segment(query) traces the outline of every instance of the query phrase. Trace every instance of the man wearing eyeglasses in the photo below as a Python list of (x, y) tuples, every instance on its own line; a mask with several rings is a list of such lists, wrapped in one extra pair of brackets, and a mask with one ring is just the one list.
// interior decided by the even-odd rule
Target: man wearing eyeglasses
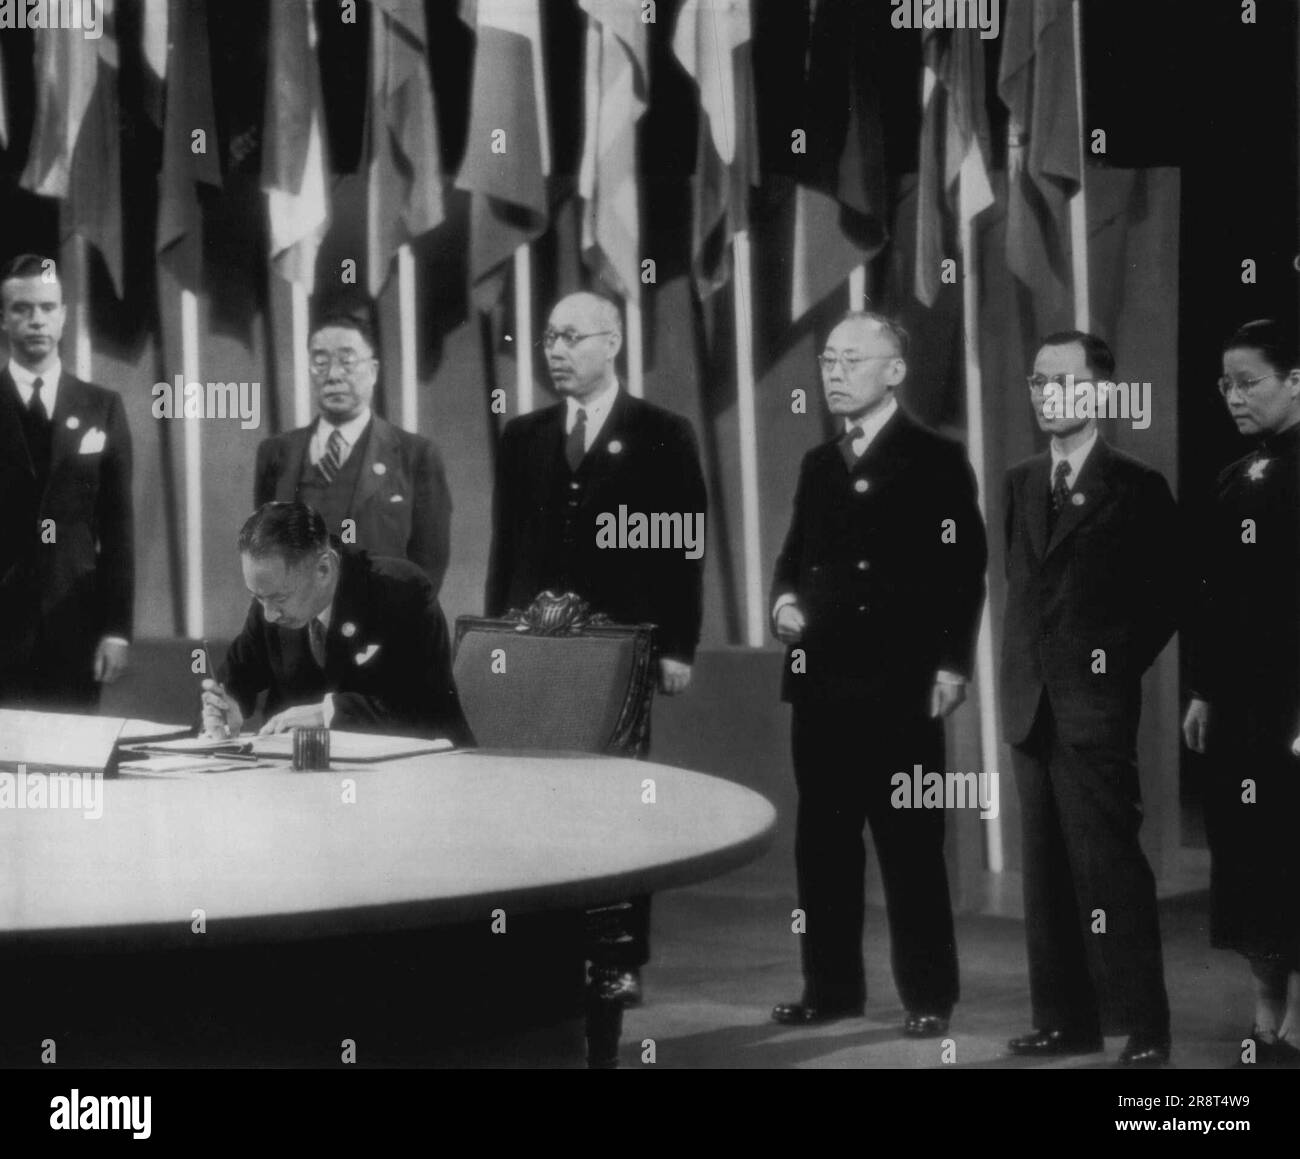
[(1045, 337), (1028, 381), (1030, 403), (1039, 428), (1050, 437), (1050, 448), (1010, 468), (1005, 494), (1007, 596), (1001, 663), (1002, 716), (1022, 808), (1023, 882), (1033, 1031), (1009, 1041), (1013, 1055), (1044, 1057), (1100, 1052), (1105, 1032), (1129, 1035), (1119, 1061), (1134, 1066), (1161, 1065), (1170, 1057), (1170, 1029), (1153, 874), (1138, 841), (1142, 814), (1137, 758), (1142, 676), (1166, 645), (1177, 625), (1182, 585), (1177, 509), (1161, 473), (1108, 445), (1098, 432), (1092, 402), (1114, 376), (1115, 360), (1106, 343), (1095, 335), (1070, 330)]
[(820, 358), (823, 392), (840, 433), (806, 454), (801, 467), (790, 528), (776, 566), (770, 607), (774, 635), (788, 647), (781, 696), (792, 705), (792, 750), (798, 793), (795, 854), (799, 902), (807, 923), (800, 939), (804, 984), (801, 1000), (775, 1006), (771, 1017), (784, 1025), (810, 1025), (863, 1014), (866, 992), (862, 945), (864, 924), (865, 824), (870, 824), (884, 885), (896, 988), (906, 1010), (903, 1034), (922, 1039), (945, 1034), (959, 993), (957, 955), (944, 855), (944, 810), (895, 808), (893, 779), (897, 773), (944, 773), (944, 719), (965, 700), (983, 599), (986, 542), (973, 473), (962, 447), (921, 425), (897, 404), (896, 392), (907, 376), (907, 336), (900, 326), (879, 315), (853, 312), (832, 329)]
[[(707, 497), (694, 434), (686, 419), (627, 393), (617, 377), (615, 360), (622, 346), (622, 324), (617, 306), (597, 294), (582, 292), (564, 297), (553, 309), (541, 344), (560, 403), (514, 419), (504, 428), (498, 448), (492, 537), (485, 604), (490, 617), (525, 608), (543, 591), (574, 592), (616, 623), (652, 623), (660, 690), (671, 696), (689, 686), (702, 617), (703, 532), (696, 552), (670, 547), (602, 546), (597, 523), (601, 515), (665, 513), (696, 517), (703, 527)], [(648, 899), (636, 899), (626, 952), (598, 984), (605, 998), (631, 1005), (640, 1000), (639, 968), (648, 958)]]
[(428, 574), (438, 592), (449, 560), (451, 501), (439, 452), (430, 440), (398, 428), (372, 412), (371, 405), (379, 370), (374, 336), (366, 319), (341, 312), (324, 318), (309, 338), (309, 365), (319, 415), (311, 425), (263, 440), (257, 451), (254, 500), (257, 507), (272, 500), (300, 499), (321, 513), (331, 534), (374, 555), (409, 559)]

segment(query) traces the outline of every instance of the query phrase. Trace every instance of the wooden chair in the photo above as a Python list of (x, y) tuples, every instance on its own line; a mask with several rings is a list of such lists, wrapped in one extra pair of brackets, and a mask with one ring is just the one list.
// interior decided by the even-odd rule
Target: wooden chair
[[(574, 594), (545, 591), (524, 611), (512, 610), (502, 619), (461, 616), (456, 621), (454, 676), (465, 716), (479, 746), (492, 749), (599, 753), (644, 759), (649, 747), (651, 707), (655, 685), (652, 657), (653, 625), (615, 625)], [(586, 1028), (589, 1068), (615, 1068), (624, 1006), (607, 993), (608, 979), (618, 972), (619, 955), (633, 940), (628, 928), (634, 907), (648, 906), (648, 899), (619, 902), (586, 912), (586, 955), (591, 964), (587, 987)]]
[(484, 748), (576, 751), (643, 758), (648, 750), (653, 683), (651, 625), (614, 626), (605, 616), (593, 615), (586, 602), (572, 593), (558, 594), (547, 590), (522, 612), (513, 610), (500, 620), (463, 616), (456, 620), (454, 675), (462, 706), (477, 743)]

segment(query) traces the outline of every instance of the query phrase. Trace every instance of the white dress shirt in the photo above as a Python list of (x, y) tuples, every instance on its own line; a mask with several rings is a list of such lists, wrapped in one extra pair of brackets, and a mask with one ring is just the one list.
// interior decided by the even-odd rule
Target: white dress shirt
[(8, 364), (8, 370), (16, 385), (24, 407), (29, 406), (34, 390), (33, 384), (36, 377), (40, 377), (42, 381), (41, 398), (47, 414), (52, 419), (54, 414), (59, 381), (62, 371), (61, 362), (57, 357), (52, 366), (38, 375), (20, 365), (11, 358)]
[(332, 433), (337, 429), (343, 440), (343, 446), (340, 452), (340, 465), (345, 462), (370, 421), (372, 413), (370, 407), (365, 407), (359, 415), (336, 427), (323, 417), (319, 417), (309, 445), (309, 458), (312, 465), (317, 465), (324, 456)]
[(581, 407), (586, 413), (586, 422), (584, 440), (584, 453), (590, 450), (607, 418), (619, 392), (619, 383), (616, 381), (600, 393), (581, 402), (572, 396), (566, 396), (565, 436), (572, 432), (576, 421), (577, 412)]

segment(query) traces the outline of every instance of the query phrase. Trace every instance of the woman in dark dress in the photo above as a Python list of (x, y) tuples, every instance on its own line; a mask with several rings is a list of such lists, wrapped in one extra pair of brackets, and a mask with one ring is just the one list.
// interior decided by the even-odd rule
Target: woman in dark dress
[(1300, 758), (1292, 751), (1300, 726), (1300, 358), (1293, 330), (1263, 319), (1244, 325), (1225, 343), (1219, 387), (1238, 430), (1255, 441), (1254, 448), (1219, 475), (1216, 502), (1200, 545), (1205, 551), (1199, 620), (1192, 641), (1193, 697), (1182, 728), (1189, 748), (1207, 754), (1206, 820), (1212, 856), (1210, 941), (1217, 947), (1237, 950), (1247, 958), (1254, 977), (1256, 1001), (1254, 1037), (1258, 1060), (1292, 1064), (1300, 1060), (1300, 845), (1295, 824), (1300, 817)]

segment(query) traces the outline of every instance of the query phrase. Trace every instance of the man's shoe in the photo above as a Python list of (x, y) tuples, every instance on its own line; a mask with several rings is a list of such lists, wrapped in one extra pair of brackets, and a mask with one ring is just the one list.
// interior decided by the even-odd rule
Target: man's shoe
[(772, 1021), (785, 1025), (812, 1025), (823, 1024), (848, 1018), (861, 1017), (864, 1012), (864, 1005), (842, 1007), (824, 1008), (802, 1002), (777, 1004), (773, 1009), (771, 1015)]
[(949, 1026), (949, 1018), (945, 1016), (908, 1012), (903, 1027), (904, 1036), (912, 1038), (930, 1038), (939, 1037), (947, 1033)]
[(1101, 1035), (1081, 1034), (1064, 1030), (1052, 1029), (1048, 1030), (1036, 1030), (1026, 1035), (1011, 1039), (1008, 1043), (1008, 1048), (1013, 1055), (1032, 1057), (1050, 1057), (1099, 1053), (1105, 1048)]
[(1154, 1037), (1143, 1034), (1132, 1034), (1119, 1057), (1119, 1064), (1128, 1067), (1157, 1067), (1166, 1064), (1170, 1057), (1170, 1042), (1168, 1037)]
[(617, 1003), (625, 1008), (636, 1007), (642, 1005), (642, 986), (639, 970), (635, 969), (622, 970), (604, 968), (593, 971), (592, 981), (597, 997), (604, 1002)]

